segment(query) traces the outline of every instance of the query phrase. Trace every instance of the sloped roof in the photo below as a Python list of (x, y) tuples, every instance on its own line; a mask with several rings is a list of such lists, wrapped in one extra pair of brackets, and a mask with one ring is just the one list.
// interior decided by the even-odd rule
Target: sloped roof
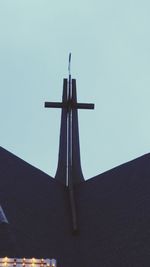
[(70, 209), (67, 189), (60, 183), (2, 148), (0, 150), (0, 202), (10, 225), (11, 230), (15, 238), (15, 254), (19, 257), (56, 258), (58, 261), (58, 266), (64, 267), (85, 266), (83, 267), (100, 266), (143, 266), (145, 267), (150, 265), (150, 153), (139, 158), (113, 169), (107, 172), (75, 186), (75, 192), (79, 231), (77, 235), (72, 235)]

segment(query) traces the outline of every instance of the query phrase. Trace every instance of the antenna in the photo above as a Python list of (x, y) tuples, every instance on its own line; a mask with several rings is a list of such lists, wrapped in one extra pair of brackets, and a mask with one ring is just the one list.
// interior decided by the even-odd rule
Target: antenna
[(72, 56), (70, 52), (69, 55), (68, 67), (69, 77), (71, 74), (71, 56)]

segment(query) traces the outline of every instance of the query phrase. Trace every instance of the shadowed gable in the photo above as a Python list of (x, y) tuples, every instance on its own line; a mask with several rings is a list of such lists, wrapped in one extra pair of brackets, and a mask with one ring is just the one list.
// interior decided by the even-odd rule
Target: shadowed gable
[(84, 266), (89, 267), (93, 264), (93, 260), (104, 266), (148, 266), (146, 262), (150, 263), (149, 255), (150, 243), (150, 232), (149, 228), (150, 218), (150, 153), (144, 156), (122, 165), (75, 186), (76, 201), (79, 231), (77, 235), (72, 234), (69, 202), (68, 193), (65, 187), (60, 183), (2, 148), (0, 150), (0, 200), (4, 211), (10, 225), (10, 229), (14, 238), (15, 254), (19, 257), (50, 257), (58, 259), (58, 266)]

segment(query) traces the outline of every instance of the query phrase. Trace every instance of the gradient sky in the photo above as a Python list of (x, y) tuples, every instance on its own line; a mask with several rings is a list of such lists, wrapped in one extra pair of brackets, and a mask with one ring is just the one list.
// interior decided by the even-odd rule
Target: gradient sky
[(44, 109), (44, 101), (61, 101), (63, 78), (68, 76), (68, 54), (72, 51), (72, 76), (77, 79), (78, 101), (95, 103), (95, 111), (80, 110), (79, 114), (80, 140), (82, 167), (85, 178), (89, 178), (144, 154), (150, 152), (150, 74), (150, 2), (146, 0), (108, 0), (104, 1), (94, 0), (78, 0), (74, 1), (68, 0), (0, 0), (0, 121), (1, 125), (0, 134), (0, 145), (35, 166), (54, 177), (56, 171), (59, 139), (60, 115), (60, 110)]

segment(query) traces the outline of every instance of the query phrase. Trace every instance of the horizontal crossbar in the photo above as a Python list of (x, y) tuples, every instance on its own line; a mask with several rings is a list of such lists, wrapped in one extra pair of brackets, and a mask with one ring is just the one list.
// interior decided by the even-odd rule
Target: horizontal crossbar
[(45, 108), (62, 108), (69, 107), (79, 109), (94, 109), (94, 104), (89, 103), (85, 104), (87, 103), (74, 103), (71, 101), (69, 101), (65, 103), (61, 102), (45, 102)]

